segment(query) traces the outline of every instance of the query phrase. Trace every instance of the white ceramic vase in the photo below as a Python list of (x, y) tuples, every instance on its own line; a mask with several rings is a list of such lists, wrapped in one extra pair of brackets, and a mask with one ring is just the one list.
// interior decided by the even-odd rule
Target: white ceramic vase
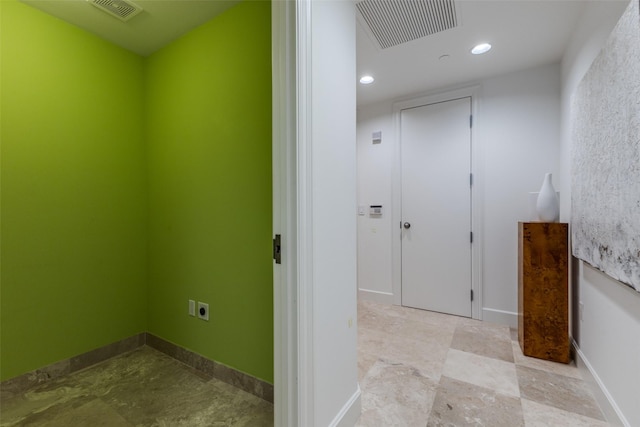
[(552, 173), (546, 173), (543, 183), (538, 196), (536, 207), (539, 220), (545, 222), (559, 222), (559, 202), (557, 194), (552, 183)]

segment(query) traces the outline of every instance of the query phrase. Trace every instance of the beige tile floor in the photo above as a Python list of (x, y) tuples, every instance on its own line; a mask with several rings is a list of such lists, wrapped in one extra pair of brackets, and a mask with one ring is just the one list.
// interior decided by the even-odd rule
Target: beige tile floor
[(215, 379), (205, 377), (200, 373), (154, 349), (144, 346), (134, 351), (111, 359), (81, 371), (42, 384), (23, 394), (13, 396), (3, 392), (0, 404), (0, 426), (94, 427), (165, 426), (257, 426), (273, 426), (273, 405), (255, 396)]
[[(557, 364), (523, 356), (510, 328), (442, 314), (364, 301), (358, 305), (359, 337), (359, 379), (362, 390), (362, 412), (358, 427), (444, 426), (529, 427), (601, 427), (608, 426), (575, 365)], [(149, 347), (143, 347), (135, 351), (112, 359), (71, 375), (46, 383), (18, 396), (3, 395), (0, 404), (0, 426), (47, 426), (52, 427), (85, 426), (273, 426), (273, 405), (218, 380), (206, 378), (200, 373)]]
[(508, 327), (437, 313), (364, 301), (358, 304), (359, 366), (359, 379), (362, 392), (362, 414), (357, 425), (363, 427), (412, 426), (443, 427), (479, 426), (494, 427), (608, 427), (598, 406), (574, 364), (566, 365), (527, 357), (523, 355), (513, 333)]

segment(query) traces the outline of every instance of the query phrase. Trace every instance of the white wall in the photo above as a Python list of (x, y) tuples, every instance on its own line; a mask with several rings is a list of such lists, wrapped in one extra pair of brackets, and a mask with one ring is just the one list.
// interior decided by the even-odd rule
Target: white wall
[[(370, 106), (364, 109), (358, 109), (357, 118), (357, 164), (358, 204), (365, 207), (365, 216), (359, 215), (357, 223), (358, 241), (358, 288), (365, 293), (367, 298), (394, 304), (392, 282), (392, 226), (391, 222), (392, 202), (392, 164), (394, 156), (395, 137), (393, 123), (391, 103), (383, 103)], [(370, 205), (383, 205), (383, 216), (369, 217), (368, 210)], [(371, 136), (374, 131), (382, 131), (382, 143), (373, 145)]]
[[(311, 426), (354, 425), (360, 412), (360, 392), (357, 380), (356, 231), (356, 222), (354, 217), (356, 192), (355, 111), (355, 3), (348, 1), (313, 1), (307, 3), (310, 7), (309, 23), (310, 41), (310, 79), (300, 81), (301, 85), (310, 84), (310, 98), (306, 100), (308, 117), (298, 117), (307, 124), (307, 134), (303, 135), (304, 152), (300, 152), (299, 166), (310, 172), (310, 180), (304, 179), (298, 184), (303, 188), (304, 217), (301, 221), (306, 241), (302, 242), (301, 262), (303, 266), (306, 298), (312, 305), (310, 324), (305, 324), (312, 332), (310, 368), (313, 372), (306, 398), (313, 400), (311, 418), (301, 421), (300, 425)], [(310, 308), (301, 304), (300, 309), (304, 311)]]
[[(579, 365), (588, 369), (587, 374), (591, 376), (596, 386), (596, 394), (609, 419), (614, 425), (640, 426), (640, 352), (640, 294), (579, 261), (575, 261), (574, 275), (572, 289), (572, 305), (576, 308), (581, 301), (584, 305), (582, 316), (575, 309), (572, 325), (572, 335), (577, 344)], [(628, 2), (624, 1), (591, 2), (574, 33), (571, 43), (565, 54), (562, 65), (563, 92), (562, 97), (561, 191), (567, 196), (561, 200), (563, 221), (570, 218), (571, 141), (569, 132), (571, 97), (579, 83), (600, 50)]]
[(550, 65), (495, 78), (484, 82), (478, 116), (478, 141), (484, 149), (484, 189), (483, 308), (483, 320), (502, 322), (509, 320), (511, 326), (517, 326), (517, 221), (534, 219), (529, 217), (529, 192), (539, 191), (546, 171), (557, 175), (559, 163), (560, 121), (560, 65)]
[[(482, 265), (483, 303), (482, 317), (486, 320), (517, 326), (517, 221), (530, 219), (528, 193), (540, 189), (545, 172), (557, 173), (559, 165), (560, 119), (560, 68), (558, 64), (544, 66), (505, 75), (479, 82), (476, 114), (474, 118), (473, 143), (480, 146), (481, 157), (474, 159), (475, 191), (482, 207), (479, 216), (482, 220), (475, 229), (484, 237), (480, 243), (484, 261)], [(357, 133), (358, 161), (358, 201), (359, 205), (384, 204), (386, 209), (382, 219), (358, 215), (358, 288), (362, 298), (374, 298), (391, 303), (398, 301), (399, 283), (392, 284), (392, 239), (398, 238), (399, 228), (390, 221), (392, 194), (392, 176), (396, 138), (392, 113), (393, 105), (391, 101), (359, 108)], [(375, 146), (371, 142), (371, 132), (383, 130), (383, 143)]]

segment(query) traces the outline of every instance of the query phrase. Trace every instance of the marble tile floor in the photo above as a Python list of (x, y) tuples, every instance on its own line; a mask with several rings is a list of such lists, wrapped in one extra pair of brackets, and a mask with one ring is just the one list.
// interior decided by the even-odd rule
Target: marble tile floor
[[(358, 360), (359, 380), (362, 391), (362, 412), (357, 427), (445, 426), (530, 427), (609, 427), (575, 365), (565, 365), (527, 357), (521, 353), (516, 336), (508, 327), (426, 311), (362, 301), (358, 305)], [(81, 371), (42, 384), (22, 394), (14, 396), (3, 393), (0, 402), (0, 427), (11, 426), (96, 426), (121, 427), (137, 426), (273, 426), (273, 405), (261, 399), (218, 380), (211, 378), (149, 347), (145, 346)]]
[(148, 346), (143, 346), (136, 350), (113, 358), (83, 370), (42, 384), (22, 394), (13, 396), (3, 393), (0, 403), (0, 426), (93, 427), (166, 426), (249, 426), (254, 427), (273, 426), (273, 404), (216, 379), (207, 377), (203, 374)]
[(480, 426), (493, 427), (602, 427), (609, 426), (574, 363), (567, 365), (527, 357), (522, 354), (515, 333), (507, 327), (449, 315), (364, 301), (358, 303), (358, 358), (359, 380), (362, 393), (362, 412), (357, 427), (415, 426), (444, 427)]

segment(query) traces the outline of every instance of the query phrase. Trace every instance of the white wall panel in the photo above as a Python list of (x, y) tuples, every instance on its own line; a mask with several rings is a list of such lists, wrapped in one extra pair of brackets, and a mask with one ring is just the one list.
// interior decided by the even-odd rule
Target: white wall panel
[[(638, 389), (640, 379), (640, 295), (605, 275), (577, 261), (578, 268), (573, 271), (571, 303), (575, 309), (572, 318), (571, 333), (579, 349), (580, 362), (588, 366), (588, 374), (595, 380), (596, 394), (608, 418), (613, 425), (640, 426), (640, 407), (637, 403), (640, 396)], [(598, 54), (629, 1), (598, 1), (589, 4), (564, 56), (562, 64), (562, 130), (560, 191), (564, 194), (561, 198), (561, 219), (567, 220), (570, 216), (570, 183), (572, 146), (570, 136), (571, 98), (581, 80)], [(581, 317), (577, 308), (581, 301), (584, 306)]]
[[(546, 172), (557, 173), (559, 164), (560, 116), (560, 66), (555, 64), (517, 72), (478, 82), (477, 111), (474, 120), (473, 143), (481, 148), (474, 151), (477, 174), (475, 180), (483, 209), (481, 226), (483, 234), (483, 294), (484, 316), (490, 320), (515, 325), (517, 306), (517, 220), (528, 220), (529, 208), (528, 193), (539, 190)], [(364, 204), (378, 200), (382, 203), (390, 203), (392, 199), (392, 179), (396, 133), (393, 127), (392, 101), (359, 108), (358, 116), (358, 202)], [(390, 216), (380, 219), (358, 216), (358, 283), (361, 296), (374, 299), (380, 293), (391, 294), (386, 301), (397, 301), (390, 278), (392, 271), (391, 247), (396, 225), (391, 223)], [(375, 145), (370, 143), (371, 131), (383, 130), (383, 144)]]

